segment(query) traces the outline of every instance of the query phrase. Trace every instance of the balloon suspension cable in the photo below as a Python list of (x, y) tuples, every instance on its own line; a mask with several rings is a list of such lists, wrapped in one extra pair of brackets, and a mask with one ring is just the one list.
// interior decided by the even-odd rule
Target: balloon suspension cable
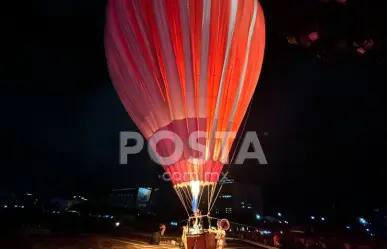
[(204, 188), (205, 187), (201, 188), (200, 193), (200, 195), (198, 199), (198, 207), (199, 209), (200, 205), (202, 197), (204, 190), (203, 192)]
[(176, 187), (174, 187), (174, 189), (180, 200), (183, 205), (184, 208), (188, 216), (189, 216), (189, 212), (186, 204), (184, 200), (184, 196), (183, 198), (181, 191)]
[(190, 195), (190, 191), (188, 190), (184, 187), (183, 187), (180, 189), (183, 194), (184, 198), (186, 201), (187, 205), (188, 205), (190, 210), (193, 211), (192, 208), (192, 197)]
[(189, 203), (192, 203), (193, 198), (190, 190), (187, 186), (183, 186), (182, 188), (187, 198)]
[[(228, 163), (228, 168), (226, 174), (226, 175), (229, 173), (231, 165), (234, 160), (234, 158), (236, 154), (237, 149), (240, 143), (241, 139), (242, 136), (239, 136), (238, 139), (237, 143), (234, 150), (229, 164)], [(244, 123), (242, 127), (241, 134), (243, 134), (246, 127), (248, 118), (249, 118), (254, 95), (253, 95), (250, 101), (249, 106), (247, 112), (246, 119), (245, 117)], [(213, 199), (212, 204), (208, 212), (208, 214), (210, 213), (219, 195), (224, 183), (224, 181), (222, 181), (220, 185), (219, 189), (214, 200)], [(209, 204), (210, 206), (210, 203)]]
[(180, 200), (183, 205), (185, 210), (186, 210), (187, 214), (189, 214), (189, 210), (188, 209), (185, 201), (184, 198), (183, 193), (182, 195), (181, 190), (176, 187), (174, 187), (177, 194)]
[(210, 196), (210, 191), (209, 190), (210, 186), (208, 186), (207, 191), (207, 214), (209, 214), (209, 210)]
[[(215, 182), (214, 185), (213, 187), (212, 185), (211, 194), (210, 200), (212, 201), (214, 197), (215, 191), (217, 186), (217, 182)], [(211, 211), (211, 209), (209, 209), (209, 214)], [(215, 198), (214, 203), (216, 200)]]

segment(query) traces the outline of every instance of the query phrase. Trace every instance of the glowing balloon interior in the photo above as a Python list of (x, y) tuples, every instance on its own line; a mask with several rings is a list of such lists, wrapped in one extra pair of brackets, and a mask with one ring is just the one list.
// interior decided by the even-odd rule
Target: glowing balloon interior
[[(177, 194), (188, 212), (197, 211), (204, 188), (208, 188), (208, 213), (210, 210), (216, 187), (223, 165), (227, 160), (234, 137), (230, 135), (219, 136), (219, 132), (237, 132), (243, 119), (257, 84), (263, 60), (265, 43), (265, 25), (263, 12), (257, 0), (110, 0), (108, 5), (105, 38), (106, 52), (111, 79), (122, 102), (130, 116), (142, 133), (148, 140), (162, 132), (170, 139), (161, 139), (157, 144), (150, 144), (156, 152), (159, 161), (168, 173)], [(182, 154), (175, 153), (174, 133), (181, 139)], [(191, 133), (201, 133), (206, 135), (197, 139), (195, 146), (191, 146), (189, 140)], [(201, 146), (205, 146), (204, 155), (197, 150)], [(199, 161), (203, 156), (206, 162)]]

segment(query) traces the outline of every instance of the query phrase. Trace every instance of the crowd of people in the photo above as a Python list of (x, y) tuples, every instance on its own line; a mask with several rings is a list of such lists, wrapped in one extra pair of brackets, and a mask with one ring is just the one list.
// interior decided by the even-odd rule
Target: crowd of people
[(240, 239), (253, 241), (259, 243), (270, 246), (286, 249), (387, 249), (387, 243), (380, 240), (369, 240), (361, 242), (354, 242), (349, 240), (337, 238), (332, 238), (313, 235), (307, 235), (303, 233), (297, 232), (278, 233), (266, 234), (262, 234), (259, 232), (239, 232), (237, 235)]

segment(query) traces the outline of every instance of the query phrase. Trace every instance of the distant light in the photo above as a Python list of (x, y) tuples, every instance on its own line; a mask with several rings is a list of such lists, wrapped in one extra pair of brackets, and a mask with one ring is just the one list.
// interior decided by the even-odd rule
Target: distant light
[(366, 230), (368, 233), (370, 229), (368, 228)]
[(29, 193), (26, 193), (26, 195), (31, 196), (33, 194)]
[(4, 208), (7, 208), (9, 206), (5, 205), (4, 204)]
[(115, 225), (116, 227), (120, 226), (120, 222), (116, 222)]
[(19, 206), (16, 205), (13, 207), (17, 208)]
[(320, 218), (322, 219), (320, 220), (325, 221), (325, 218), (323, 217)]
[(368, 223), (365, 219), (360, 217), (361, 218), (358, 218), (360, 223), (363, 225), (367, 225)]
[(280, 231), (281, 234), (283, 234), (283, 231)]
[(288, 224), (288, 221), (285, 220), (284, 222), (287, 224)]
[(77, 196), (73, 196), (73, 198), (77, 198)]
[(278, 212), (277, 215), (281, 217), (282, 215), (282, 214)]
[(24, 208), (24, 206), (21, 206), (21, 208)]
[(258, 214), (256, 214), (256, 219), (259, 220), (261, 219), (261, 216)]
[(313, 216), (311, 216), (311, 219), (314, 220), (316, 218)]
[(281, 224), (283, 222), (279, 221), (277, 221)]
[(350, 227), (351, 226), (346, 226), (346, 230), (347, 228), (349, 231)]

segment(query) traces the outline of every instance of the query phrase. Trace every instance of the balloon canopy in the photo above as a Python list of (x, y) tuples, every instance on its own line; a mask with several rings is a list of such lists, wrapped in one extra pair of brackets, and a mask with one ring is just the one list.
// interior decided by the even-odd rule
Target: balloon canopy
[[(122, 102), (130, 116), (152, 147), (159, 162), (165, 169), (175, 189), (183, 204), (192, 203), (192, 211), (196, 211), (203, 188), (209, 187), (209, 201), (213, 199), (216, 185), (234, 139), (233, 133), (238, 131), (256, 87), (262, 65), (265, 43), (265, 23), (262, 9), (257, 0), (110, 0), (108, 5), (105, 38), (106, 51), (109, 69), (113, 83)], [(192, 134), (201, 134), (192, 140)]]

